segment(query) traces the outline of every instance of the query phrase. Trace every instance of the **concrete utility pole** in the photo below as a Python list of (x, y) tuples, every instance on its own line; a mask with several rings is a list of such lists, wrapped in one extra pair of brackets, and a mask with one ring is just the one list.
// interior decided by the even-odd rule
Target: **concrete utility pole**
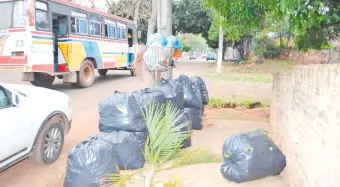
[[(157, 24), (158, 32), (166, 36), (172, 35), (172, 0), (158, 0), (157, 20)], [(170, 67), (168, 71), (165, 72), (164, 78), (167, 79), (171, 79), (172, 77), (172, 67)]]
[(219, 29), (219, 47), (218, 52), (217, 67), (217, 73), (220, 73), (222, 69), (223, 53), (223, 47), (224, 33), (223, 29), (222, 24), (220, 24)]

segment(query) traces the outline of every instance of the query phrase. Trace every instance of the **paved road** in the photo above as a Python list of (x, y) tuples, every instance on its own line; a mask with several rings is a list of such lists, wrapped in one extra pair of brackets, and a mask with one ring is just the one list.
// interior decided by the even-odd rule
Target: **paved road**
[[(105, 97), (113, 94), (115, 90), (130, 92), (139, 89), (145, 88), (147, 85), (147, 81), (143, 82), (136, 77), (130, 76), (130, 71), (112, 71), (105, 77), (97, 77), (93, 86), (85, 89), (75, 89), (66, 84), (62, 84), (62, 80), (57, 80), (51, 88), (63, 92), (70, 96), (73, 109), (73, 122), (70, 134), (66, 137), (63, 152), (57, 162), (51, 165), (42, 165), (44, 166), (35, 165), (28, 159), (21, 162), (12, 167), (0, 174), (0, 187), (21, 187), (25, 186), (34, 187), (47, 187), (56, 186), (60, 187), (63, 180), (67, 158), (67, 151), (81, 141), (85, 140), (94, 135), (98, 132), (98, 101)], [(180, 62), (175, 71), (175, 74), (191, 74), (195, 72), (195, 69), (206, 66), (202, 62), (196, 61), (190, 61), (190, 64), (184, 62)], [(0, 72), (0, 82), (6, 82), (27, 84), (31, 83), (21, 81), (21, 73), (4, 73)]]

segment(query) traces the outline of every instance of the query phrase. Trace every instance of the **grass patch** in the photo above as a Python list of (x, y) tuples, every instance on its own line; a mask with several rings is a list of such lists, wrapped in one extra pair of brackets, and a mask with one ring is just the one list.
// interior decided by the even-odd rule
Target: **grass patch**
[(246, 62), (244, 64), (236, 65), (226, 65), (224, 68), (222, 73), (209, 73), (203, 76), (214, 80), (218, 80), (228, 82), (246, 82), (255, 83), (271, 83), (273, 78), (272, 73), (283, 72), (291, 71), (295, 67), (296, 63), (292, 61), (274, 60), (265, 60), (264, 63), (258, 65), (254, 64), (250, 64)]
[(249, 82), (264, 83), (268, 83), (272, 82), (273, 78), (271, 74), (265, 73), (253, 73), (249, 74), (243, 73), (219, 73), (221, 74), (215, 73), (210, 73), (212, 74), (207, 74), (205, 77), (212, 79), (217, 80), (228, 82)]
[(228, 108), (243, 107), (249, 109), (254, 108), (258, 108), (269, 107), (269, 104), (261, 102), (261, 101), (254, 99), (238, 99), (233, 97), (231, 98), (210, 98), (209, 104), (206, 106), (211, 109), (213, 108), (217, 109), (222, 108)]

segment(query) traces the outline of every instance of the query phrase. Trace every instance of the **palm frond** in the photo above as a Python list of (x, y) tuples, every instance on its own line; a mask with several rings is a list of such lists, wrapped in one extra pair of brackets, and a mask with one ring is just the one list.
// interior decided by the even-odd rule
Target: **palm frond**
[(188, 151), (189, 150), (179, 152), (178, 154), (174, 156), (174, 162), (168, 167), (161, 170), (166, 170), (180, 167), (198, 164), (207, 163), (221, 163), (224, 161), (223, 160), (222, 156), (214, 154), (211, 153), (206, 150), (200, 149), (196, 149), (198, 150)]
[(118, 172), (117, 174), (113, 174), (107, 175), (102, 178), (100, 183), (100, 187), (127, 187), (127, 183), (131, 181), (133, 178), (135, 176), (141, 173), (142, 171), (143, 170), (138, 170), (132, 173), (130, 173), (122, 174), (118, 166), (116, 166), (116, 168)]
[(166, 162), (172, 158), (181, 148), (185, 139), (186, 139), (190, 136), (190, 132), (181, 131), (181, 129), (188, 127), (190, 124), (190, 122), (179, 124), (180, 120), (183, 116), (177, 106), (170, 102), (165, 103), (167, 104), (162, 104), (150, 103), (146, 108), (144, 115), (146, 121), (148, 132), (148, 137), (145, 148), (144, 153), (147, 162), (153, 165), (160, 165)]

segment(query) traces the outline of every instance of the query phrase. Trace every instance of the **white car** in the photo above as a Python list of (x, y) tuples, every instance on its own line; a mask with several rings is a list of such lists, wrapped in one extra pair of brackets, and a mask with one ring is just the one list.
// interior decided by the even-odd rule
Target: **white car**
[(64, 142), (64, 135), (68, 134), (71, 126), (72, 118), (72, 110), (69, 103), (69, 96), (60, 92), (38, 87), (26, 85), (0, 83), (0, 172), (28, 157), (38, 164), (51, 164), (57, 160), (62, 150)]

